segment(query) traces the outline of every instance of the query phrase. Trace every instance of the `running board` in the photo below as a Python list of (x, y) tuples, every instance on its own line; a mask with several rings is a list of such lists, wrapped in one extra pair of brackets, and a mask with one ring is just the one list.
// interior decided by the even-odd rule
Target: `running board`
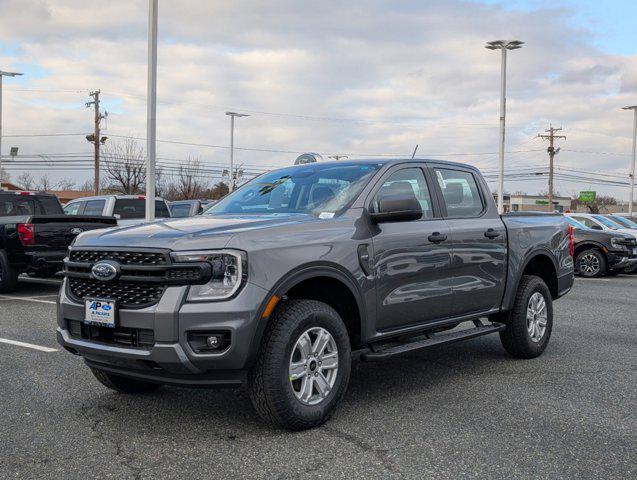
[(489, 325), (482, 325), (478, 320), (476, 327), (460, 331), (448, 333), (430, 334), (426, 338), (379, 349), (366, 352), (360, 355), (361, 360), (366, 361), (380, 360), (413, 351), (427, 348), (439, 345), (448, 344), (470, 339), (504, 330), (506, 325), (498, 323), (494, 323)]

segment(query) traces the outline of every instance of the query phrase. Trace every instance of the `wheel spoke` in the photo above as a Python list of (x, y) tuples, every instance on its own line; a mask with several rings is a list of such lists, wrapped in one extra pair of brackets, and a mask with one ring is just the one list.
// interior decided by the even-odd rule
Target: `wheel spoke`
[(305, 361), (304, 360), (297, 362), (291, 363), (289, 370), (289, 377), (290, 381), (296, 380), (302, 377), (306, 372), (306, 368)]
[(322, 357), (322, 369), (325, 370), (329, 370), (337, 367), (338, 365), (338, 353), (336, 352), (332, 352)]
[(312, 348), (312, 352), (318, 355), (322, 354), (331, 337), (329, 333), (325, 330), (321, 329), (314, 344)]
[(328, 395), (331, 389), (329, 384), (326, 379), (322, 373), (319, 373), (315, 378), (314, 376), (315, 382), (315, 384), (320, 395), (324, 398)]
[(299, 397), (303, 402), (308, 402), (312, 396), (313, 393), (314, 377), (310, 376), (304, 376), (303, 379), (301, 389), (299, 393)]
[(312, 351), (312, 347), (311, 340), (307, 332), (298, 340), (297, 345), (303, 357), (306, 358), (311, 355)]

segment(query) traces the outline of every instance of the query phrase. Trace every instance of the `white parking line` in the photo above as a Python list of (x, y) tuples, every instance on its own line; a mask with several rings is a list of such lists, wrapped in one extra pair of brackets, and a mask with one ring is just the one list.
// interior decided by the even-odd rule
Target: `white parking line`
[(20, 297), (4, 295), (0, 295), (0, 300), (19, 300), (35, 302), (39, 303), (54, 304), (55, 306), (56, 302), (55, 301), (47, 300), (43, 300), (38, 298), (30, 297)]
[(49, 353), (58, 351), (60, 350), (47, 347), (37, 345), (8, 339), (0, 338), (0, 343), (2, 343), (19, 346), (41, 351)]

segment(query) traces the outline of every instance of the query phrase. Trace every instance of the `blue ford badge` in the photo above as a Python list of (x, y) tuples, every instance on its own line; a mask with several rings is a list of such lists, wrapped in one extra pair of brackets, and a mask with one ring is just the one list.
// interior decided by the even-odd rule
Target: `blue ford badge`
[(114, 262), (106, 261), (100, 261), (93, 265), (91, 272), (92, 277), (98, 280), (105, 281), (109, 281), (114, 279), (118, 276), (119, 272), (119, 265)]

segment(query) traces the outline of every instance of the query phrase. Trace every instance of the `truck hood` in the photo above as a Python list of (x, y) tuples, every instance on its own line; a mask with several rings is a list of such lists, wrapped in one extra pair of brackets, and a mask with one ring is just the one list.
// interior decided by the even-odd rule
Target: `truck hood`
[(224, 248), (234, 235), (286, 225), (316, 221), (316, 216), (304, 214), (275, 214), (243, 215), (225, 215), (211, 216), (203, 215), (192, 217), (159, 221), (137, 225), (112, 228), (81, 234), (77, 239), (75, 246), (86, 246), (147, 247), (168, 248), (174, 250), (186, 250), (208, 248)]

